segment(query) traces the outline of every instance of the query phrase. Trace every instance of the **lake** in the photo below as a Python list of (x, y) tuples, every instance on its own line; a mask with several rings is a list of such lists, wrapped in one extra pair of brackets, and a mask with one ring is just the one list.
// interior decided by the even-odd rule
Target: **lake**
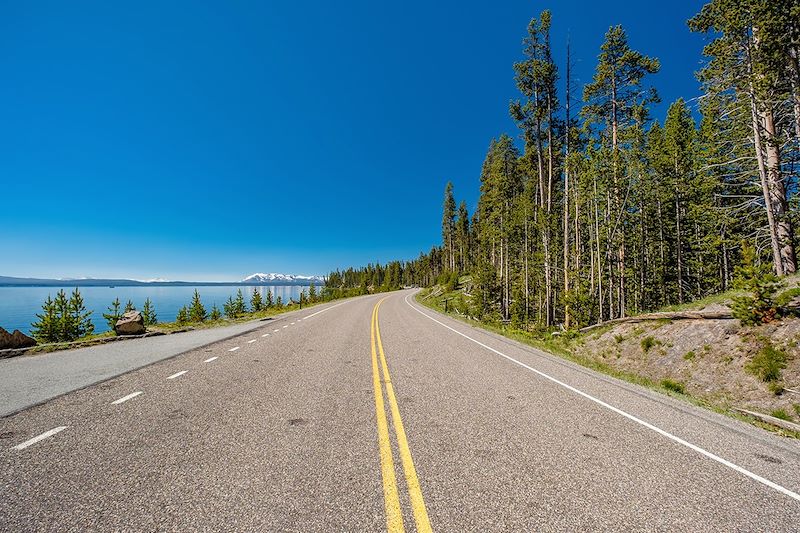
[[(114, 299), (118, 297), (123, 307), (129, 299), (133, 302), (137, 309), (141, 309), (146, 298), (151, 299), (160, 322), (172, 322), (176, 318), (179, 308), (190, 303), (195, 289), (197, 289), (208, 312), (215, 303), (221, 312), (229, 296), (234, 296), (241, 288), (249, 308), (250, 298), (254, 290), (258, 290), (265, 299), (267, 291), (271, 290), (274, 298), (281, 297), (284, 303), (291, 299), (298, 300), (300, 292), (305, 289), (308, 293), (308, 287), (298, 286), (240, 286), (183, 286), (85, 287), (79, 288), (87, 309), (93, 311), (92, 318), (96, 334), (109, 330), (103, 315)], [(37, 320), (35, 314), (41, 312), (41, 305), (49, 295), (54, 296), (62, 288), (69, 294), (75, 287), (63, 287), (0, 287), (0, 326), (11, 332), (16, 329), (29, 334), (31, 323)]]

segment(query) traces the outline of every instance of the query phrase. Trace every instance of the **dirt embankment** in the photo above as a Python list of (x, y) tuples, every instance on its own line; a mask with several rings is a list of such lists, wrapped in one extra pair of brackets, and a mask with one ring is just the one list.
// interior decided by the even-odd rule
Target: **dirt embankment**
[[(788, 318), (755, 327), (743, 327), (736, 319), (659, 320), (616, 324), (588, 333), (575, 349), (578, 355), (600, 361), (617, 369), (644, 376), (656, 382), (670, 380), (683, 387), (688, 394), (708, 401), (722, 408), (744, 408), (768, 414), (779, 411), (795, 423), (800, 422), (800, 395), (780, 390), (784, 388), (800, 390), (800, 318)], [(764, 361), (773, 371), (775, 361), (782, 361), (786, 368), (778, 368), (779, 378), (764, 380)], [(753, 365), (754, 357), (759, 365)]]

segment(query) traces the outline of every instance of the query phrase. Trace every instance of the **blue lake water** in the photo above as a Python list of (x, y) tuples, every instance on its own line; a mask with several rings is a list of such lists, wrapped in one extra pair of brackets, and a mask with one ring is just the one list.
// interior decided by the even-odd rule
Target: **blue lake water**
[[(96, 334), (109, 330), (105, 320), (102, 316), (114, 299), (118, 297), (123, 307), (130, 298), (137, 309), (141, 309), (146, 298), (151, 298), (160, 322), (174, 322), (179, 308), (190, 303), (195, 289), (199, 292), (202, 302), (208, 311), (214, 303), (221, 311), (229, 296), (234, 296), (241, 289), (249, 306), (250, 298), (254, 290), (259, 291), (265, 299), (268, 290), (272, 291), (274, 298), (281, 297), (284, 303), (291, 299), (298, 300), (301, 291), (309, 288), (300, 286), (169, 286), (147, 287), (79, 287), (87, 309), (93, 311), (92, 318)], [(36, 313), (41, 313), (41, 306), (48, 295), (54, 296), (61, 287), (0, 287), (0, 326), (11, 332), (16, 329), (29, 334), (31, 323), (36, 320)], [(75, 288), (66, 286), (62, 288), (69, 294)]]

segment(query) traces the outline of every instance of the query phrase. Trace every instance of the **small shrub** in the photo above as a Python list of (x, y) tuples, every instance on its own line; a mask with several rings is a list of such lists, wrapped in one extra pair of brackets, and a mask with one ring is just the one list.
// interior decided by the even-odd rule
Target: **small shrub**
[(800, 416), (800, 404), (793, 404), (793, 408), (797, 416)]
[(776, 409), (771, 412), (771, 416), (775, 417), (776, 418), (788, 421), (792, 421), (792, 417), (783, 409)]
[(614, 336), (614, 341), (618, 344), (622, 343), (625, 339), (625, 338), (623, 335), (617, 334), (615, 335)]
[(766, 263), (757, 264), (754, 249), (746, 244), (742, 249), (743, 259), (743, 265), (736, 268), (736, 286), (751, 294), (745, 296), (735, 297), (731, 308), (733, 317), (739, 319), (743, 325), (756, 325), (770, 322), (778, 316), (778, 305), (773, 300), (779, 284), (777, 276), (772, 272), (772, 266)]
[(776, 382), (780, 380), (781, 376), (781, 372), (786, 366), (786, 354), (780, 350), (774, 347), (771, 343), (767, 342), (759, 352), (745, 366), (745, 370), (751, 374), (757, 377), (763, 382)]
[(681, 394), (685, 394), (685, 389), (683, 384), (679, 382), (674, 381), (670, 379), (665, 379), (660, 382), (662, 387), (670, 391), (675, 392)]
[(696, 356), (696, 354), (694, 350), (687, 352), (683, 357), (684, 360), (693, 360)]
[(656, 339), (652, 336), (649, 336), (642, 339), (641, 344), (642, 349), (646, 354), (651, 348), (662, 343)]
[(784, 392), (784, 388), (783, 383), (777, 381), (773, 381), (768, 383), (768, 390), (773, 394), (777, 396), (782, 394)]
[(189, 314), (185, 305), (179, 309), (176, 319), (176, 321), (179, 325), (183, 325), (189, 322)]

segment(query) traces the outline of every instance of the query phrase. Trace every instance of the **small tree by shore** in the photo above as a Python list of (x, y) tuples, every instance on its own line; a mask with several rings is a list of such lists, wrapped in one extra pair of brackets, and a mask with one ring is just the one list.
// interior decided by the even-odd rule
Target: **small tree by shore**
[(257, 312), (263, 310), (263, 299), (258, 289), (254, 287), (253, 293), (251, 299), (251, 306), (252, 312)]
[(314, 303), (317, 299), (317, 293), (316, 288), (314, 283), (312, 282), (309, 287), (308, 298), (309, 303)]
[(145, 326), (156, 325), (158, 322), (157, 314), (150, 298), (148, 297), (145, 301), (142, 310), (142, 315)]
[(188, 310), (189, 316), (189, 320), (192, 322), (204, 322), (207, 318), (207, 311), (203, 305), (198, 291), (195, 289), (191, 304)]
[(108, 313), (104, 313), (103, 316), (106, 320), (107, 324), (110, 329), (114, 329), (116, 323), (122, 315), (121, 308), (121, 304), (119, 298), (117, 297), (108, 308)]
[(186, 306), (182, 306), (179, 310), (175, 320), (178, 325), (183, 325), (189, 322), (189, 313)]
[(82, 296), (76, 287), (68, 299), (64, 290), (59, 290), (54, 299), (49, 296), (42, 306), (43, 312), (36, 315), (39, 320), (32, 324), (32, 334), (38, 340), (44, 342), (69, 342), (85, 336), (90, 335), (94, 332), (94, 326), (91, 320), (92, 312), (86, 309)]

